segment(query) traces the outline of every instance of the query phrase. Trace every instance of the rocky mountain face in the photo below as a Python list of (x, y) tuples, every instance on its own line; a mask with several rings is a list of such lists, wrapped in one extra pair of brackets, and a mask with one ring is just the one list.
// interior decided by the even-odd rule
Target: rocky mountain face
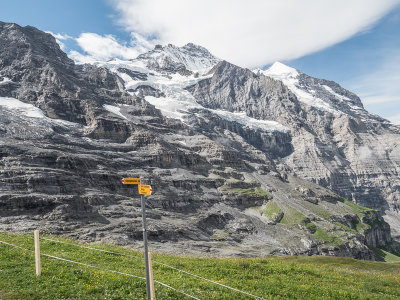
[[(336, 192), (340, 195), (364, 206), (380, 210), (391, 224), (395, 235), (399, 234), (398, 214), (400, 199), (400, 180), (399, 176), (400, 142), (399, 127), (377, 116), (365, 111), (359, 98), (334, 82), (313, 78), (289, 67), (276, 63), (264, 72), (256, 71), (257, 76), (228, 63), (224, 62), (216, 66), (215, 75), (188, 88), (199, 103), (207, 107), (233, 111), (238, 110), (256, 118), (276, 120), (290, 129), (293, 147), (293, 152), (281, 161), (290, 173), (315, 182)], [(287, 88), (277, 95), (265, 93), (259, 83), (265, 84), (265, 75), (270, 80), (275, 79), (275, 85), (282, 84)], [(270, 93), (274, 89), (269, 88)]]
[(250, 71), (220, 60), (201, 47), (191, 44), (182, 47), (162, 46), (129, 61), (114, 60), (93, 65), (77, 65), (62, 52), (53, 37), (32, 27), (22, 27), (0, 22), (0, 230), (26, 231), (38, 228), (51, 233), (68, 235), (82, 240), (111, 242), (136, 247), (141, 247), (141, 212), (137, 187), (119, 183), (122, 177), (140, 177), (152, 185), (154, 193), (147, 200), (150, 247), (159, 251), (200, 255), (240, 256), (256, 256), (272, 254), (340, 255), (366, 259), (376, 259), (370, 248), (389, 246), (400, 229), (400, 219), (397, 214), (399, 195), (399, 128), (380, 118), (365, 111), (358, 97), (332, 82), (313, 78), (280, 64), (275, 64), (266, 71)]

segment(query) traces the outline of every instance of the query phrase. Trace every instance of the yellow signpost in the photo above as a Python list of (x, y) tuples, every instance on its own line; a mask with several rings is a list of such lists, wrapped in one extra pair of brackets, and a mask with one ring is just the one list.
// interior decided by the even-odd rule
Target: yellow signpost
[(143, 236), (144, 246), (145, 260), (146, 282), (146, 288), (147, 300), (151, 300), (155, 299), (154, 285), (151, 281), (153, 281), (152, 276), (150, 281), (150, 273), (152, 275), (151, 266), (149, 261), (149, 257), (147, 241), (147, 232), (146, 217), (145, 198), (147, 198), (142, 195), (151, 195), (152, 189), (150, 185), (141, 185), (141, 178), (124, 178), (119, 181), (124, 184), (131, 184), (138, 185), (138, 191), (141, 196), (142, 219), (143, 229)]
[(150, 185), (138, 185), (138, 188), (139, 194), (147, 195), (151, 195), (152, 189)]
[(124, 178), (120, 181), (124, 184), (129, 184), (140, 185), (140, 178)]

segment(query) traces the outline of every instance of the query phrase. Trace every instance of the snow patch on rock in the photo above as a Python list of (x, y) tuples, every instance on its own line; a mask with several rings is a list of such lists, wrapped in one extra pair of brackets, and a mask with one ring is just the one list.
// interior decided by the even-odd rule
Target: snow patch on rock
[(59, 125), (81, 127), (82, 125), (72, 122), (60, 119), (53, 119), (46, 116), (42, 110), (29, 103), (25, 103), (17, 99), (8, 97), (0, 97), (0, 108), (7, 110), (12, 114), (18, 114), (19, 116), (23, 116), (36, 121), (44, 123), (56, 123)]
[(1, 106), (9, 110), (12, 110), (13, 112), (17, 112), (27, 117), (32, 118), (39, 118), (43, 119), (46, 118), (42, 110), (38, 108), (31, 104), (25, 103), (19, 100), (14, 98), (4, 97), (0, 97), (0, 106)]
[[(260, 120), (249, 117), (243, 112), (231, 112), (223, 110), (217, 110), (207, 109), (198, 103), (191, 93), (184, 89), (187, 87), (193, 85), (201, 80), (212, 77), (212, 74), (200, 76), (191, 75), (187, 76), (178, 73), (166, 75), (153, 70), (148, 69), (143, 61), (139, 60), (124, 61), (119, 59), (115, 59), (101, 65), (117, 73), (124, 81), (125, 89), (130, 90), (133, 95), (135, 89), (140, 86), (145, 85), (149, 86), (162, 92), (166, 97), (145, 96), (145, 100), (156, 107), (166, 117), (180, 120), (187, 124), (187, 118), (193, 109), (207, 110), (218, 115), (222, 118), (229, 121), (238, 123), (252, 129), (264, 131), (277, 131), (288, 132), (288, 128), (275, 121)], [(193, 71), (198, 70), (207, 70), (213, 66), (214, 62), (198, 60), (191, 60), (187, 59), (187, 68)], [(163, 55), (168, 52), (180, 61), (184, 61), (185, 56), (181, 57), (183, 47), (177, 47), (169, 45), (162, 48), (162, 53), (154, 52), (151, 56)], [(125, 73), (118, 71), (122, 68), (146, 74), (146, 80), (131, 77)], [(114, 114), (126, 119), (120, 111), (120, 107), (111, 105), (104, 105), (104, 108)], [(199, 47), (194, 45), (193, 47)]]
[(210, 110), (212, 112), (229, 121), (236, 122), (245, 126), (252, 129), (265, 131), (269, 132), (274, 131), (288, 132), (290, 129), (281, 124), (275, 121), (264, 120), (260, 120), (247, 116), (245, 112), (231, 112), (223, 110)]
[(4, 77), (0, 80), (0, 84), (9, 83), (7, 82), (12, 82), (11, 79), (7, 78), (8, 77)]
[(326, 85), (322, 85), (330, 94), (335, 95), (333, 96), (341, 101), (351, 101), (351, 99), (349, 99), (349, 98), (336, 93), (333, 89)]
[(108, 111), (124, 119), (128, 119), (121, 113), (120, 109), (121, 109), (119, 106), (109, 105), (106, 104), (102, 106)]
[[(334, 114), (340, 114), (340, 112), (333, 108), (329, 104), (318, 97), (314, 96), (312, 92), (307, 91), (300, 86), (299, 82), (299, 78), (300, 72), (295, 69), (285, 65), (279, 62), (275, 62), (272, 66), (265, 70), (260, 72), (264, 75), (283, 82), (296, 96), (298, 100), (308, 105), (324, 111), (327, 111)], [(256, 70), (253, 72), (259, 73), (261, 70)]]

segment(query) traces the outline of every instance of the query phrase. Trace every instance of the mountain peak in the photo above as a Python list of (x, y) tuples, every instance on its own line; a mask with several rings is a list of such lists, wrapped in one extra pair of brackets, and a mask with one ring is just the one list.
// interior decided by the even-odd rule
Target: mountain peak
[(221, 60), (210, 53), (206, 48), (192, 43), (189, 43), (181, 47), (170, 44), (164, 46), (160, 45), (156, 45), (154, 49), (146, 53), (139, 55), (137, 59), (145, 62), (148, 67), (155, 70), (165, 71), (171, 73), (176, 73), (173, 71), (178, 70), (182, 71), (183, 67), (187, 72), (185, 73), (195, 73), (197, 72), (203, 74), (207, 72)]
[(299, 71), (280, 62), (274, 62), (271, 66), (264, 71), (265, 76), (266, 75), (273, 76), (273, 75), (277, 76), (296, 77), (300, 74)]

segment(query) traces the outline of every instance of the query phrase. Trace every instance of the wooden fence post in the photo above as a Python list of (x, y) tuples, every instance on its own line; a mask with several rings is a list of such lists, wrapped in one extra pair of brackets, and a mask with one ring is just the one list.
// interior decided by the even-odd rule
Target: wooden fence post
[(150, 288), (150, 298), (151, 300), (155, 300), (155, 292), (153, 276), (152, 263), (151, 257), (151, 253), (149, 251), (148, 253), (149, 270)]
[(40, 249), (39, 234), (39, 230), (34, 230), (34, 235), (35, 253), (35, 259), (36, 271), (36, 275), (39, 276), (41, 275), (41, 271), (40, 256)]

